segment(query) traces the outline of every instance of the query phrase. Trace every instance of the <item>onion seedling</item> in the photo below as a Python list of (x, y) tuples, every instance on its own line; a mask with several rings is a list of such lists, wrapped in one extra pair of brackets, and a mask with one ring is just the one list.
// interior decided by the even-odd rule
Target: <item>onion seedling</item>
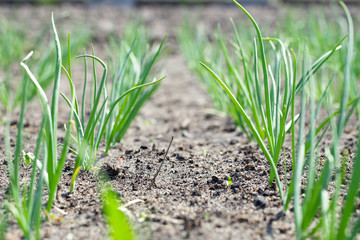
[[(10, 182), (9, 199), (5, 201), (5, 205), (20, 227), (26, 239), (40, 239), (39, 230), (40, 232), (42, 198), (43, 193), (44, 175), (46, 164), (45, 159), (39, 174), (36, 170), (37, 169), (35, 161), (33, 161), (31, 174), (30, 183), (25, 183), (22, 190), (21, 189), (19, 176), (20, 172), (20, 162), (22, 146), (25, 111), (27, 82), (29, 81), (25, 78), (23, 79), (22, 86), (23, 96), (20, 113), (14, 156), (11, 162), (10, 135), (9, 137), (10, 131), (9, 118), (6, 125), (5, 139), (6, 147), (6, 155)], [(35, 160), (41, 150), (42, 140), (45, 133), (42, 123), (39, 133), (35, 153)], [(47, 151), (43, 146), (43, 152)], [(26, 61), (25, 57), (22, 63)]]
[(227, 181), (227, 185), (230, 187), (232, 183), (232, 180), (230, 176), (229, 176)]
[[(127, 97), (128, 94), (141, 88), (157, 84), (163, 80), (164, 78), (157, 80), (131, 88), (121, 94), (115, 101), (111, 102), (110, 106), (107, 109), (107, 104), (108, 98), (106, 97), (105, 83), (107, 76), (107, 66), (102, 60), (92, 55), (83, 55), (79, 57), (93, 58), (100, 63), (104, 69), (104, 72), (98, 89), (95, 96), (95, 100), (93, 101), (89, 119), (86, 126), (84, 126), (80, 117), (79, 108), (77, 104), (77, 99), (74, 86), (71, 79), (71, 76), (67, 73), (71, 88), (72, 96), (75, 100), (73, 105), (66, 96), (61, 93), (62, 96), (74, 112), (76, 126), (77, 138), (73, 137), (73, 142), (75, 143), (77, 151), (72, 151), (77, 155), (74, 168), (74, 174), (75, 180), (80, 166), (87, 170), (90, 170), (96, 162), (96, 154), (108, 123), (111, 115), (113, 112), (116, 106), (122, 99)], [(71, 185), (70, 191), (74, 190), (74, 179)], [(100, 106), (100, 100), (103, 95), (103, 101)], [(96, 127), (98, 131), (95, 131)]]
[[(295, 174), (293, 175), (294, 189), (294, 206), (296, 233), (298, 239), (302, 239), (319, 235), (325, 239), (354, 239), (358, 233), (360, 226), (360, 217), (355, 214), (356, 201), (359, 199), (358, 192), (360, 188), (360, 176), (356, 171), (360, 166), (360, 142), (358, 142), (356, 156), (353, 161), (353, 170), (350, 181), (346, 189), (346, 196), (343, 200), (340, 195), (340, 190), (343, 189), (342, 182), (340, 148), (340, 140), (346, 124), (356, 105), (347, 110), (349, 96), (350, 74), (351, 70), (353, 39), (353, 26), (351, 16), (347, 8), (343, 2), (340, 3), (345, 12), (347, 18), (349, 35), (348, 41), (347, 56), (344, 68), (344, 86), (342, 87), (340, 112), (336, 122), (334, 118), (331, 118), (332, 139), (332, 146), (325, 148), (325, 159), (324, 164), (321, 168), (319, 176), (316, 177), (319, 167), (319, 161), (315, 151), (316, 146), (315, 137), (315, 124), (316, 112), (314, 109), (314, 84), (310, 84), (310, 106), (311, 110), (310, 119), (310, 128), (309, 132), (310, 140), (310, 151), (307, 157), (304, 153), (306, 142), (304, 135), (304, 113), (302, 115), (299, 127), (299, 135), (295, 165)], [(300, 191), (302, 175), (306, 170), (307, 176), (305, 190), (305, 197), (303, 198)], [(302, 100), (301, 112), (305, 112), (304, 98)], [(333, 97), (331, 94), (328, 98), (331, 106)], [(340, 206), (338, 201), (345, 202)], [(331, 193), (329, 190), (331, 185), (333, 190)]]
[[(77, 155), (74, 168), (73, 177), (71, 184), (70, 191), (74, 191), (74, 184), (80, 167), (86, 170), (90, 170), (96, 162), (97, 158), (97, 151), (104, 136), (106, 141), (106, 150), (108, 151), (112, 143), (124, 135), (131, 122), (134, 118), (142, 105), (149, 97), (156, 87), (165, 77), (157, 80), (150, 81), (146, 81), (151, 68), (165, 41), (165, 37), (156, 52), (149, 61), (141, 60), (145, 62), (145, 68), (141, 71), (139, 60), (134, 56), (131, 47), (123, 60), (123, 65), (119, 73), (115, 72), (113, 76), (118, 76), (113, 81), (110, 97), (107, 94), (107, 82), (109, 71), (106, 63), (99, 58), (93, 55), (85, 54), (77, 58), (84, 58), (85, 68), (85, 75), (84, 86), (82, 96), (82, 104), (80, 108), (71, 73), (71, 64), (68, 71), (63, 67), (69, 81), (71, 93), (71, 96), (74, 100), (73, 104), (63, 93), (60, 93), (74, 113), (76, 136), (71, 136), (76, 149), (71, 150)], [(85, 116), (85, 112), (86, 86), (88, 86), (87, 67), (87, 63), (86, 59), (91, 59), (93, 62), (94, 83), (92, 87), (93, 97), (90, 98), (90, 116), (86, 123)], [(97, 87), (97, 79), (95, 63), (99, 63), (103, 69), (103, 73)], [(129, 58), (134, 63), (130, 70), (131, 74), (127, 73), (121, 72), (128, 67), (126, 64)], [(152, 86), (151, 90), (143, 90), (144, 87)], [(131, 83), (135, 75), (135, 82)], [(70, 130), (70, 125), (65, 127)], [(70, 35), (68, 42), (70, 46)], [(130, 84), (126, 81), (130, 81)]]
[[(231, 85), (236, 85), (237, 89), (246, 99), (245, 104), (237, 99), (238, 94), (233, 93), (234, 89), (227, 85), (225, 81), (208, 66), (202, 62), (201, 64), (215, 79), (226, 92), (231, 99), (232, 103), (241, 115), (245, 124), (253, 135), (271, 166), (271, 170), (269, 184), (275, 179), (281, 198), (285, 201), (285, 196), (277, 169), (277, 165), (287, 132), (293, 127), (299, 116), (300, 115), (292, 115), (289, 122), (291, 109), (294, 104), (296, 95), (301, 91), (310, 78), (340, 47), (341, 43), (345, 37), (338, 42), (331, 50), (323, 55), (308, 68), (303, 70), (303, 74), (297, 82), (297, 65), (294, 52), (288, 48), (280, 39), (272, 38), (263, 38), (259, 27), (254, 18), (246, 11), (244, 7), (234, 0), (234, 3), (246, 14), (253, 24), (257, 34), (257, 39), (254, 39), (253, 46), (254, 67), (252, 70), (245, 60), (245, 54), (240, 40), (240, 36), (233, 22), (233, 26), (235, 39), (234, 47), (238, 57), (243, 60), (242, 62), (244, 71), (242, 80), (237, 69), (228, 58), (227, 63), (233, 70), (236, 81)], [(274, 52), (273, 64), (268, 65), (268, 59), (264, 48), (265, 41), (269, 43)], [(323, 126), (317, 130), (319, 134), (329, 124), (328, 120)], [(225, 45), (223, 52), (227, 53)]]
[[(134, 37), (129, 37), (133, 35), (133, 27), (130, 27), (125, 33), (124, 40), (120, 41), (112, 38), (110, 42), (110, 49), (112, 54), (110, 56), (112, 64), (112, 85), (109, 98), (110, 105), (117, 100), (125, 91), (134, 87), (150, 83), (150, 73), (154, 65), (162, 50), (166, 37), (165, 36), (159, 46), (152, 51), (149, 46), (149, 39), (143, 27), (139, 27)], [(157, 89), (159, 85), (157, 84), (149, 88), (139, 88), (129, 94), (115, 105), (109, 119), (105, 138), (106, 142), (106, 154), (114, 143), (121, 141), (134, 118), (135, 118), (141, 108), (145, 103)]]
[(202, 148), (202, 154), (204, 158), (204, 160), (206, 160), (207, 152), (205, 148)]
[[(70, 129), (66, 130), (66, 134), (60, 155), (58, 155), (57, 133), (58, 119), (58, 102), (60, 81), (62, 62), (61, 48), (59, 39), (55, 25), (53, 15), (52, 13), (51, 20), (56, 52), (56, 65), (54, 75), (55, 76), (51, 105), (42, 87), (25, 62), (21, 62), (21, 66), (25, 71), (29, 78), (36, 88), (43, 110), (43, 118), (41, 126), (39, 145), (42, 144), (42, 150), (41, 154), (42, 164), (42, 171), (48, 175), (48, 182), (47, 189), (49, 198), (47, 204), (46, 211), (50, 212), (54, 200), (57, 192), (58, 185), (65, 163), (69, 147), (70, 135)], [(71, 121), (73, 113), (72, 108), (68, 119)], [(35, 161), (37, 158), (37, 153), (35, 153)]]

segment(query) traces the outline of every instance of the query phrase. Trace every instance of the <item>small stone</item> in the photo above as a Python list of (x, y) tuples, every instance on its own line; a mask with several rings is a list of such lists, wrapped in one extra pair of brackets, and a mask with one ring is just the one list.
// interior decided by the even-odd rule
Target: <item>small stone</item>
[(125, 154), (131, 154), (133, 151), (134, 150), (125, 150)]
[(221, 183), (220, 179), (216, 176), (212, 176), (212, 178), (211, 183), (215, 184), (216, 183)]
[(233, 192), (234, 193), (238, 193), (240, 190), (240, 185), (238, 184), (232, 184), (230, 187)]
[(238, 143), (238, 140), (234, 139), (232, 139), (229, 143), (230, 145), (234, 145)]
[(201, 196), (201, 191), (199, 190), (195, 190), (192, 192), (192, 196)]
[(184, 130), (188, 130), (189, 126), (191, 122), (191, 119), (190, 118), (186, 118), (185, 120), (181, 122), (180, 127), (180, 129)]
[(254, 202), (254, 205), (258, 208), (265, 208), (266, 206), (266, 200), (262, 199), (264, 198), (258, 197), (257, 197)]
[(177, 155), (176, 158), (177, 161), (184, 161), (185, 159), (185, 157), (181, 155)]
[(235, 131), (236, 129), (236, 127), (234, 126), (226, 126), (222, 129), (224, 133), (225, 132), (230, 133)]

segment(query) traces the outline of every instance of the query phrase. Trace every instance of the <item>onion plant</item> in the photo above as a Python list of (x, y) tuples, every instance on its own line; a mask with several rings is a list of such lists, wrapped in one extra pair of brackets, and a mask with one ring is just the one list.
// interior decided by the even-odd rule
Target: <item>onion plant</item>
[[(76, 135), (72, 137), (72, 142), (75, 148), (72, 150), (77, 156), (75, 163), (73, 181), (72, 179), (71, 191), (73, 190), (75, 178), (81, 167), (88, 170), (92, 167), (96, 158), (96, 153), (103, 135), (102, 132), (106, 125), (105, 121), (107, 98), (106, 86), (107, 72), (107, 65), (100, 59), (93, 55), (87, 55), (85, 54), (80, 56), (84, 58), (85, 68), (85, 76), (84, 87), (82, 97), (82, 104), (80, 110), (78, 99), (72, 77), (70, 63), (67, 71), (64, 66), (63, 68), (69, 81), (71, 92), (71, 98), (75, 98), (73, 104), (62, 92), (61, 95), (66, 101), (74, 113), (75, 117), (75, 123)], [(94, 79), (94, 95), (91, 99), (90, 116), (86, 123), (85, 115), (86, 105), (85, 101), (86, 97), (86, 88), (88, 79), (87, 70), (87, 63), (85, 58), (89, 58), (93, 59)], [(96, 72), (95, 61), (99, 62), (103, 66), (104, 70), (99, 86), (96, 85)], [(72, 125), (69, 125), (65, 128), (70, 129)], [(68, 42), (70, 43), (70, 34)]]
[[(253, 69), (245, 59), (245, 54), (240, 40), (240, 36), (234, 23), (233, 24), (235, 39), (234, 44), (235, 52), (240, 59), (243, 65), (243, 78), (241, 75), (237, 65), (233, 64), (227, 56), (226, 46), (223, 46), (227, 64), (232, 70), (234, 76), (236, 88), (230, 86), (206, 64), (200, 63), (216, 80), (227, 93), (235, 107), (241, 115), (245, 123), (249, 130), (253, 135), (271, 166), (270, 183), (272, 183), (274, 176), (279, 190), (280, 196), (284, 201), (285, 197), (277, 169), (278, 162), (287, 132), (293, 127), (299, 115), (295, 115), (289, 122), (291, 108), (294, 104), (296, 96), (299, 93), (310, 78), (340, 47), (340, 45), (344, 38), (337, 43), (331, 50), (323, 55), (308, 68), (303, 70), (302, 76), (297, 80), (298, 72), (295, 53), (286, 46), (280, 39), (272, 38), (263, 38), (259, 27), (254, 19), (239, 3), (234, 0), (234, 3), (239, 6), (252, 22), (256, 30), (257, 36), (253, 43)], [(269, 58), (265, 51), (265, 42), (269, 43), (274, 52), (272, 54), (272, 62), (268, 65)], [(329, 121), (326, 120), (317, 133), (319, 133), (324, 130)], [(245, 96), (239, 100), (237, 97), (239, 95)]]
[[(30, 178), (30, 182), (26, 182), (24, 186), (20, 187), (20, 180), (19, 176), (20, 170), (20, 162), (21, 156), (25, 111), (25, 106), (27, 99), (28, 79), (23, 77), (22, 88), (23, 93), (20, 116), (16, 141), (14, 156), (11, 162), (9, 119), (6, 125), (6, 138), (7, 159), (10, 184), (9, 199), (5, 202), (5, 206), (17, 222), (21, 229), (26, 239), (40, 239), (40, 228), (41, 220), (42, 200), (44, 192), (44, 184), (47, 188), (49, 197), (46, 211), (50, 211), (52, 203), (55, 197), (57, 186), (62, 172), (62, 168), (67, 151), (67, 143), (64, 144), (63, 155), (57, 163), (56, 154), (56, 142), (52, 144), (54, 135), (52, 117), (49, 104), (45, 94), (42, 90), (38, 92), (44, 108), (44, 113), (36, 144), (34, 157), (32, 159), (32, 169)], [(20, 63), (36, 86), (41, 89), (35, 78), (27, 67), (26, 62), (31, 56), (32, 52)], [(55, 40), (57, 37), (55, 27), (53, 24)], [(69, 141), (69, 131), (64, 141)], [(49, 164), (53, 166), (53, 168), (49, 168)], [(57, 111), (57, 106), (55, 106), (55, 111)], [(55, 157), (54, 155), (53, 148), (55, 151)], [(40, 168), (39, 172), (36, 170)]]
[[(60, 77), (62, 61), (60, 44), (58, 35), (56, 30), (53, 15), (51, 19), (56, 52), (55, 76), (53, 92), (52, 103), (50, 104), (44, 91), (39, 82), (30, 70), (27, 64), (33, 53), (28, 54), (20, 64), (27, 76), (22, 79), (22, 97), (20, 115), (14, 155), (11, 161), (10, 137), (9, 134), (10, 125), (9, 121), (10, 111), (7, 112), (8, 118), (6, 125), (5, 142), (6, 146), (8, 169), (10, 181), (9, 196), (5, 203), (5, 206), (17, 222), (23, 232), (25, 239), (40, 239), (40, 226), (42, 217), (41, 213), (43, 201), (44, 187), (47, 189), (48, 199), (45, 211), (50, 212), (56, 193), (65, 162), (69, 147), (70, 131), (67, 131), (60, 156), (58, 158), (57, 131), (58, 120), (57, 122)], [(32, 167), (30, 181), (21, 186), (19, 178), (22, 154), (22, 147), (24, 122), (26, 101), (28, 100), (29, 80), (31, 81), (37, 91), (44, 112), (35, 148), (35, 153), (28, 159)], [(69, 117), (69, 122), (72, 117), (72, 110)]]
[[(296, 158), (295, 165), (295, 172), (293, 176), (294, 186), (294, 201), (295, 223), (298, 240), (309, 237), (320, 236), (325, 239), (354, 239), (360, 228), (360, 217), (354, 214), (358, 197), (358, 192), (360, 188), (360, 176), (356, 171), (360, 166), (360, 144), (358, 141), (357, 150), (357, 154), (353, 160), (352, 173), (349, 183), (345, 188), (342, 186), (340, 146), (341, 136), (351, 113), (355, 106), (349, 109), (346, 108), (349, 100), (349, 90), (353, 55), (354, 34), (351, 16), (347, 8), (343, 2), (339, 2), (345, 11), (347, 17), (349, 34), (347, 49), (346, 60), (344, 68), (344, 83), (342, 87), (340, 112), (335, 122), (335, 118), (331, 118), (332, 140), (331, 146), (325, 149), (325, 158), (324, 163), (320, 167), (321, 171), (317, 177), (320, 161), (315, 151), (316, 147), (315, 122), (317, 115), (314, 106), (314, 83), (310, 84), (310, 129), (308, 134), (310, 141), (310, 151), (308, 155), (303, 154), (306, 143), (304, 122), (305, 114), (301, 114), (296, 157), (293, 152), (293, 157)], [(301, 179), (306, 171), (306, 175), (305, 198), (301, 197)], [(301, 111), (305, 113), (305, 101), (303, 92)], [(346, 191), (346, 195), (344, 199), (340, 196), (340, 191)], [(327, 98), (330, 102), (329, 107), (333, 102), (333, 96), (331, 95)], [(339, 205), (340, 200), (344, 203)]]
[[(8, 170), (10, 182), (9, 197), (5, 202), (5, 206), (12, 215), (20, 227), (26, 239), (40, 239), (39, 233), (41, 218), (41, 212), (43, 189), (43, 179), (46, 163), (45, 163), (37, 176), (36, 166), (34, 163), (31, 174), (30, 183), (25, 183), (22, 191), (21, 189), (19, 176), (23, 134), (24, 120), (25, 111), (26, 93), (27, 81), (23, 81), (23, 100), (22, 100), (20, 117), (18, 125), (18, 130), (14, 155), (11, 162), (10, 135), (9, 119), (6, 128), (6, 141)], [(38, 144), (36, 148), (36, 155), (38, 155), (40, 150), (40, 144), (42, 136), (40, 132), (38, 139)], [(42, 132), (43, 128), (39, 131)]]
[[(43, 117), (41, 127), (34, 158), (33, 169), (35, 169), (35, 165), (40, 166), (42, 172), (41, 176), (47, 175), (47, 180), (46, 178), (47, 186), (48, 200), (46, 208), (47, 212), (50, 212), (54, 200), (56, 196), (58, 186), (69, 148), (70, 136), (70, 130), (68, 129), (65, 136), (60, 155), (58, 153), (57, 133), (58, 119), (58, 107), (59, 89), (61, 77), (62, 58), (59, 38), (55, 26), (53, 15), (52, 16), (52, 26), (56, 52), (56, 60), (54, 76), (55, 76), (51, 104), (50, 103), (42, 87), (25, 62), (21, 62), (21, 66), (25, 71), (29, 78), (36, 88), (43, 110)], [(71, 121), (73, 113), (71, 108), (69, 119)], [(40, 146), (42, 144), (42, 150), (39, 156)], [(39, 159), (42, 159), (42, 163), (38, 164)], [(41, 200), (38, 198), (39, 204), (41, 204)]]
[[(72, 96), (75, 100), (73, 105), (65, 95), (60, 93), (74, 112), (76, 129), (76, 137), (72, 137), (76, 149), (72, 151), (77, 155), (75, 162), (74, 173), (74, 179), (81, 167), (86, 170), (90, 170), (96, 162), (96, 154), (110, 118), (116, 106), (123, 98), (127, 98), (129, 94), (141, 88), (157, 84), (165, 78), (163, 78), (130, 88), (124, 92), (108, 105), (108, 97), (105, 88), (105, 84), (107, 77), (107, 66), (102, 60), (95, 56), (91, 55), (82, 55), (81, 57), (94, 59), (100, 63), (104, 69), (103, 75), (98, 89), (93, 100), (89, 120), (84, 124), (84, 115), (80, 115), (84, 112), (80, 113), (74, 85), (72, 81), (69, 73), (67, 73), (71, 88)], [(72, 181), (71, 190), (72, 191), (74, 186)], [(84, 101), (82, 106), (84, 108)]]
[[(126, 55), (120, 55), (116, 61), (119, 67), (115, 68), (113, 75), (113, 81), (111, 87), (110, 96), (108, 96), (107, 89), (107, 82), (109, 71), (106, 63), (99, 58), (93, 55), (84, 54), (78, 57), (84, 58), (85, 68), (85, 77), (82, 95), (81, 109), (72, 79), (70, 63), (68, 70), (63, 67), (69, 81), (71, 92), (71, 97), (75, 99), (73, 104), (63, 93), (60, 93), (74, 113), (76, 135), (71, 137), (74, 147), (72, 150), (76, 155), (73, 177), (70, 191), (73, 191), (75, 180), (80, 169), (90, 170), (96, 162), (97, 158), (97, 151), (104, 136), (106, 141), (106, 151), (109, 149), (112, 143), (122, 138), (130, 124), (143, 104), (150, 96), (164, 77), (158, 80), (148, 81), (148, 75), (152, 66), (164, 45), (165, 37), (156, 52), (147, 59), (146, 52), (141, 54), (144, 56), (139, 60), (133, 53), (133, 48), (136, 44), (136, 36), (131, 47), (127, 48), (125, 42)], [(86, 59), (91, 59), (93, 63), (93, 83), (91, 87), (91, 91), (94, 95), (90, 98), (90, 116), (86, 121), (85, 117), (85, 113), (88, 106), (86, 105), (88, 80)], [(97, 75), (95, 63), (99, 63), (103, 69), (101, 80), (97, 84)], [(151, 89), (145, 90), (146, 86), (151, 86)], [(132, 64), (127, 64), (129, 60)]]
[[(125, 91), (134, 87), (150, 83), (150, 74), (155, 62), (162, 50), (166, 36), (163, 39), (160, 45), (156, 49), (151, 49), (149, 44), (150, 40), (143, 27), (139, 26), (135, 36), (134, 37), (132, 25), (125, 33), (122, 42), (113, 37), (110, 42), (110, 57), (112, 64), (112, 73), (111, 77), (112, 81), (110, 95), (110, 104), (114, 103)], [(140, 109), (156, 90), (159, 85), (157, 84), (150, 88), (139, 88), (119, 101), (115, 106), (109, 118), (105, 139), (106, 141), (106, 153), (115, 142), (119, 142), (124, 136), (128, 128)]]

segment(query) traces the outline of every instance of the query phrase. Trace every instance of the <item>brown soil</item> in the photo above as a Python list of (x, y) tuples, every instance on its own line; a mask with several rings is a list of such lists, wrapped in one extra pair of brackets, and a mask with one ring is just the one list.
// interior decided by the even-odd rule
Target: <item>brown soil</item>
[[(224, 29), (230, 29), (229, 16), (238, 19), (246, 19), (237, 7), (211, 7), (186, 9), (182, 7), (172, 8), (149, 7), (132, 10), (106, 8), (81, 8), (69, 6), (60, 6), (55, 9), (55, 15), (65, 12), (70, 13), (70, 17), (57, 23), (58, 30), (70, 31), (72, 21), (84, 21), (92, 27), (97, 55), (104, 58), (107, 35), (112, 32), (121, 32), (129, 18), (135, 16), (143, 19), (150, 30), (153, 40), (157, 42), (168, 33), (167, 47), (169, 53), (156, 65), (163, 67), (167, 76), (160, 89), (144, 107), (132, 125), (123, 141), (111, 149), (108, 156), (103, 156), (103, 147), (99, 151), (100, 163), (96, 166), (105, 170), (109, 176), (109, 181), (125, 203), (137, 199), (144, 200), (129, 207), (139, 239), (292, 239), (295, 235), (292, 211), (287, 212), (284, 216), (282, 209), (282, 203), (275, 185), (268, 186), (269, 172), (270, 166), (255, 143), (248, 143), (245, 137), (235, 127), (231, 120), (215, 114), (209, 98), (198, 84), (195, 75), (189, 71), (176, 42), (175, 33), (184, 13), (190, 11), (192, 18), (196, 17), (210, 28), (215, 29), (217, 23), (221, 22)], [(43, 239), (104, 239), (107, 234), (100, 202), (96, 175), (98, 171), (81, 172), (74, 193), (68, 194), (74, 156), (70, 155), (59, 188), (59, 196), (54, 204), (52, 220), (43, 224), (41, 233)], [(17, 20), (30, 22), (30, 29), (35, 31), (49, 22), (51, 7), (24, 7), (17, 9), (2, 7), (0, 14)], [(34, 100), (28, 110), (25, 132), (26, 143), (25, 148), (31, 151), (40, 120), (39, 103)], [(249, 6), (248, 10), (261, 22), (273, 23), (279, 10)], [(8, 184), (3, 144), (0, 144), (0, 200), (3, 201)], [(150, 191), (148, 188), (172, 136), (174, 140), (164, 164), (156, 180), (156, 184)], [(21, 239), (21, 232), (12, 220), (8, 229), (7, 239)], [(355, 130), (349, 129), (348, 146), (353, 147)], [(64, 113), (60, 118), (59, 130), (68, 117)], [(28, 168), (26, 166), (21, 180), (25, 181), (29, 174)], [(13, 139), (16, 131), (16, 120), (12, 128)], [(228, 177), (232, 178), (231, 187), (226, 184)], [(81, 87), (81, 79), (76, 83)], [(61, 102), (63, 109), (67, 104)]]

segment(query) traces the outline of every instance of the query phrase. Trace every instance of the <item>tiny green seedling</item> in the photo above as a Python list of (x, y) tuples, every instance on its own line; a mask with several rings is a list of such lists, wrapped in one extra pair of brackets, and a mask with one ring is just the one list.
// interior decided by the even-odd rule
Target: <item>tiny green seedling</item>
[(232, 179), (229, 175), (227, 182), (227, 186), (229, 186), (230, 187), (232, 183)]
[(204, 220), (207, 221), (208, 221), (210, 217), (210, 213), (209, 212), (205, 212), (204, 215)]
[(25, 162), (26, 165), (30, 165), (35, 158), (35, 155), (32, 153), (31, 152), (25, 153), (24, 149), (22, 152), (23, 156), (23, 158)]
[(205, 148), (202, 148), (202, 154), (204, 158), (205, 161), (206, 159), (207, 153)]

